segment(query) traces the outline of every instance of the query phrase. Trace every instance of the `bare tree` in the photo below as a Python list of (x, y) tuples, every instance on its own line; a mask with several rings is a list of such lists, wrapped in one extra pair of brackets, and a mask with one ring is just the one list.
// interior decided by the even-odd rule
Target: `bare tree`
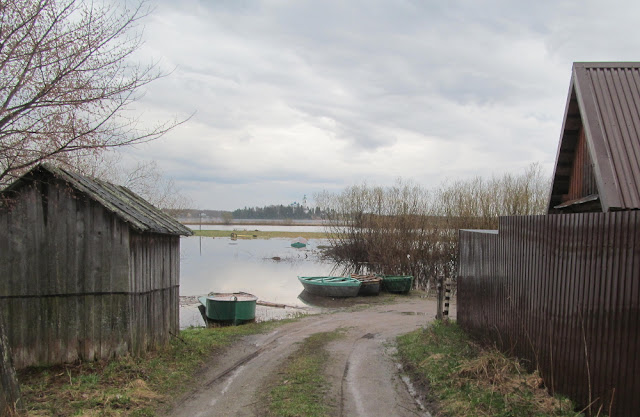
[(68, 158), (69, 165), (73, 166), (74, 170), (83, 175), (127, 187), (155, 206), (162, 209), (183, 210), (193, 206), (193, 201), (180, 190), (173, 179), (168, 177), (155, 160), (138, 161), (134, 164), (125, 164), (123, 154), (116, 149), (93, 155), (84, 155)]
[(325, 210), (325, 219), (331, 247), (326, 253), (349, 272), (366, 272), (414, 275), (416, 288), (430, 289), (430, 282), (438, 273), (455, 279), (457, 273), (458, 241), (458, 229), (497, 229), (499, 216), (544, 214), (550, 183), (539, 164), (532, 164), (521, 174), (506, 174), (486, 180), (481, 177), (444, 183), (434, 191), (428, 191), (417, 185), (399, 180), (391, 187), (369, 186), (365, 184), (348, 187), (340, 195), (324, 192), (316, 195), (315, 199)]
[(166, 176), (155, 161), (138, 162), (132, 169), (124, 170), (120, 170), (106, 174), (99, 178), (109, 181), (117, 183), (130, 189), (148, 201), (155, 206), (163, 209), (182, 210), (190, 207), (194, 204), (190, 198), (182, 194), (172, 178)]
[(95, 3), (90, 0), (0, 0), (0, 185), (7, 184), (35, 164), (47, 160), (69, 165), (74, 156), (100, 153), (106, 149), (144, 142), (157, 138), (179, 123), (175, 120), (161, 123), (149, 129), (140, 128), (138, 120), (130, 114), (130, 105), (140, 97), (141, 87), (163, 76), (154, 63), (145, 66), (132, 63), (132, 56), (141, 46), (141, 31), (138, 26), (140, 21), (150, 11), (143, 1), (132, 8), (115, 6), (112, 2)]

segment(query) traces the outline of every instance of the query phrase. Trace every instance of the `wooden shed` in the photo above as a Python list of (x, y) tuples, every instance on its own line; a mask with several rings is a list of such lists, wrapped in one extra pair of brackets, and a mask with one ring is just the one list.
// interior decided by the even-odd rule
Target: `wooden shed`
[(551, 194), (547, 213), (588, 212), (604, 212), (640, 209), (640, 62), (611, 62), (593, 63), (574, 63), (558, 150)]
[(0, 318), (5, 321), (8, 340), (13, 352), (14, 367), (72, 362), (79, 359), (91, 361), (126, 354), (139, 354), (165, 344), (179, 331), (179, 296), (180, 236), (192, 235), (190, 230), (126, 188), (83, 176), (48, 164), (41, 164), (0, 192)]

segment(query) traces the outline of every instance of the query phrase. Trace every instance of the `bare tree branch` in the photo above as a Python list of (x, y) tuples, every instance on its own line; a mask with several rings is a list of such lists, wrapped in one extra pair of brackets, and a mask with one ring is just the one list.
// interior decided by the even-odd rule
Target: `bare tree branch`
[(325, 192), (315, 195), (315, 202), (325, 210), (324, 216), (330, 237), (331, 248), (327, 253), (350, 272), (358, 272), (414, 275), (418, 288), (429, 289), (431, 279), (440, 274), (453, 278), (457, 277), (458, 254), (458, 229), (497, 229), (499, 216), (544, 214), (551, 182), (538, 164), (531, 164), (522, 174), (505, 174), (499, 177), (494, 176), (487, 180), (481, 177), (444, 183), (435, 190), (430, 191), (412, 183), (398, 180), (396, 184), (388, 187), (371, 186), (364, 184), (349, 187), (339, 194)]
[(187, 196), (183, 195), (176, 185), (173, 179), (167, 177), (155, 161), (141, 161), (132, 166), (128, 166), (122, 163), (123, 157), (117, 150), (108, 152), (92, 153), (86, 149), (87, 153), (79, 155), (69, 155), (65, 163), (73, 167), (79, 172), (85, 175), (127, 187), (157, 207), (164, 209), (182, 210), (192, 206), (192, 201)]
[(141, 128), (138, 120), (129, 115), (130, 106), (141, 97), (140, 89), (166, 74), (159, 72), (157, 62), (145, 66), (130, 62), (132, 55), (140, 48), (142, 40), (138, 24), (150, 11), (144, 1), (131, 8), (120, 8), (109, 3), (95, 3), (90, 0), (0, 0), (0, 186), (5, 185), (35, 164), (44, 161), (59, 161), (68, 164), (70, 154), (93, 154), (111, 148), (146, 142), (157, 138), (184, 121), (170, 120), (150, 128)]

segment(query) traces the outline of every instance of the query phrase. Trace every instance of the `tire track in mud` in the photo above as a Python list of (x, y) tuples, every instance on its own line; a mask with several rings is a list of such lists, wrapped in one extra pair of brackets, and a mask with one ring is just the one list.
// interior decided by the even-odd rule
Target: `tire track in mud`
[[(262, 353), (273, 348), (280, 339), (285, 336), (290, 337), (299, 334), (299, 333), (308, 331), (308, 327), (303, 329), (296, 330), (291, 333), (281, 334), (266, 342), (254, 352), (247, 355), (226, 369), (221, 372), (204, 385), (208, 387), (214, 384), (241, 366), (255, 358)], [(327, 321), (323, 321), (309, 327), (315, 327), (323, 324)]]
[[(376, 333), (368, 332), (359, 337), (355, 337), (345, 360), (339, 392), (339, 406), (338, 413), (339, 417), (358, 416), (416, 416), (431, 417), (422, 404), (419, 394), (398, 373), (398, 367), (388, 349), (395, 350), (392, 344), (388, 345), (387, 339)], [(376, 389), (381, 387), (385, 389)]]
[(346, 382), (349, 370), (349, 366), (350, 362), (349, 361), (355, 347), (357, 340), (355, 340), (351, 348), (349, 355), (346, 360), (342, 377), (341, 381), (341, 385), (339, 393), (340, 393), (339, 405), (339, 416), (342, 417), (344, 416), (345, 398), (345, 390)]
[[(267, 335), (267, 339), (255, 345), (257, 349), (243, 356), (231, 365), (217, 372), (217, 373), (200, 384), (198, 388), (181, 398), (172, 408), (175, 410), (180, 410), (181, 406), (194, 400), (217, 384), (229, 379), (234, 379), (238, 375), (233, 372), (241, 371), (243, 367), (261, 355), (277, 347), (282, 338), (290, 338), (295, 339), (299, 334), (303, 333), (306, 335), (300, 340), (314, 333), (309, 333), (310, 329), (322, 326), (331, 321), (330, 319), (324, 319), (305, 325), (298, 329), (288, 330), (286, 333), (279, 329)], [(215, 405), (216, 399), (210, 401), (209, 405)], [(228, 390), (228, 385), (225, 389), (221, 390), (221, 395)], [(293, 340), (289, 345), (295, 344), (298, 340)], [(195, 415), (205, 415), (199, 413)]]
[(334, 413), (343, 417), (361, 415), (369, 417), (407, 417), (429, 415), (415, 405), (416, 401), (399, 375), (398, 368), (390, 350), (397, 335), (417, 329), (429, 321), (425, 316), (432, 317), (435, 313), (435, 303), (418, 299), (408, 299), (392, 304), (377, 306), (361, 311), (339, 311), (323, 315), (306, 317), (296, 322), (284, 325), (269, 334), (249, 336), (240, 340), (218, 356), (212, 359), (213, 364), (200, 375), (199, 384), (177, 401), (166, 416), (187, 416), (192, 417), (219, 416), (253, 416), (258, 414), (259, 402), (274, 375), (281, 369), (283, 363), (296, 349), (296, 344), (312, 334), (345, 329), (344, 336), (326, 345), (331, 357), (326, 369), (329, 386), (326, 399), (334, 405)]
[[(373, 338), (374, 334), (368, 333), (357, 339), (355, 339), (345, 363), (344, 370), (341, 382), (340, 393), (340, 399), (339, 416), (344, 417), (345, 401), (345, 388), (349, 388), (350, 384), (348, 379), (351, 360), (351, 358), (356, 348), (356, 344), (358, 343), (360, 339), (367, 338)], [(356, 392), (355, 399), (356, 407), (359, 412), (360, 416), (362, 412), (361, 401), (359, 397)]]

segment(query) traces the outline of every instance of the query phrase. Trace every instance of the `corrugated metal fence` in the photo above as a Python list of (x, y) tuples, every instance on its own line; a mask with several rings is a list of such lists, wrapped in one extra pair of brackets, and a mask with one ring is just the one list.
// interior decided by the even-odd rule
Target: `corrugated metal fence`
[(584, 407), (590, 404), (614, 416), (639, 415), (640, 406), (640, 211), (539, 216), (505, 217), (500, 219), (499, 232), (460, 231), (460, 266), (458, 282), (458, 306), (457, 319), (461, 326), (477, 336), (490, 340), (502, 350), (527, 361), (532, 369), (539, 369), (548, 388), (553, 392), (565, 394)]

